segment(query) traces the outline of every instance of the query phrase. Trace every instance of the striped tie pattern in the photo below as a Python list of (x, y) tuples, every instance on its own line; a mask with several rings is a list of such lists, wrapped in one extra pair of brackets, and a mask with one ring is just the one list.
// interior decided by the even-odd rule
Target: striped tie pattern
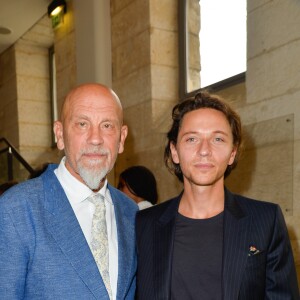
[(87, 199), (95, 205), (95, 211), (93, 216), (92, 225), (92, 234), (91, 243), (90, 247), (105, 285), (109, 295), (110, 299), (112, 299), (112, 295), (110, 283), (109, 270), (109, 253), (107, 232), (106, 219), (106, 212), (104, 198), (101, 194), (97, 193), (97, 194), (91, 196)]

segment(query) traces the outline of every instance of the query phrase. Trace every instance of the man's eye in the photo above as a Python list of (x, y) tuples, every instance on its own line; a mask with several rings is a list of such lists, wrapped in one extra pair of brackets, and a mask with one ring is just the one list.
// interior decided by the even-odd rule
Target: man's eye
[(105, 129), (109, 129), (113, 128), (113, 125), (110, 123), (104, 123), (103, 126)]
[(224, 140), (224, 139), (220, 137), (216, 137), (215, 140), (218, 142), (223, 142)]
[(193, 137), (189, 137), (188, 139), (187, 137), (187, 142), (194, 142), (197, 140)]
[(79, 128), (83, 128), (87, 127), (87, 123), (85, 122), (77, 122), (77, 125), (75, 125)]

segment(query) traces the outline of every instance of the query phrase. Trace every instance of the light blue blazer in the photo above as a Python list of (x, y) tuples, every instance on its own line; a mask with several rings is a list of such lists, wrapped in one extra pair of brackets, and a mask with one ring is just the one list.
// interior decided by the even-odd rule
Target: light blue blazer
[[(104, 300), (109, 299), (106, 289), (91, 252), (76, 217), (62, 188), (53, 171), (57, 166), (51, 164), (43, 175), (35, 179), (26, 181), (12, 188), (0, 197), (0, 299), (10, 300), (23, 299), (79, 300), (99, 299)], [(108, 185), (114, 205), (117, 227), (118, 241), (119, 265), (117, 291), (117, 299), (134, 299), (136, 283), (135, 275), (136, 271), (135, 230), (134, 225), (136, 212), (138, 209), (134, 202), (116, 189)]]

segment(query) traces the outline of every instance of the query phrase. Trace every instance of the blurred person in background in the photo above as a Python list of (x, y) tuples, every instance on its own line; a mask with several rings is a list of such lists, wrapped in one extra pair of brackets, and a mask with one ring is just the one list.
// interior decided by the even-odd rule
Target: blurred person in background
[(125, 193), (129, 197), (135, 201), (139, 207), (140, 210), (150, 207), (156, 204), (158, 198), (157, 185), (155, 177), (151, 171), (147, 168), (143, 166), (133, 166), (126, 169), (120, 174), (119, 179), (118, 189)]

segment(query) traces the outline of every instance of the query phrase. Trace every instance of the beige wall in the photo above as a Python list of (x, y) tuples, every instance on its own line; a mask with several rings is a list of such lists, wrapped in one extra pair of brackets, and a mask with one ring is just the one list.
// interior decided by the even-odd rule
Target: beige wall
[(77, 83), (76, 48), (75, 31), (74, 24), (74, 20), (73, 1), (68, 1), (68, 7), (67, 12), (64, 17), (64, 23), (60, 26), (54, 30), (54, 47), (56, 63), (57, 97), (57, 106), (59, 113), (63, 101), (66, 95)]
[(251, 135), (252, 141), (256, 147), (248, 152), (255, 161), (251, 182), (248, 192), (260, 198), (279, 203), (283, 210), (288, 226), (296, 261), (298, 275), (300, 279), (300, 201), (298, 196), (300, 191), (300, 145), (299, 141), (300, 135), (300, 107), (299, 103), (300, 93), (300, 62), (298, 58), (300, 51), (300, 2), (291, 0), (283, 1), (275, 1), (257, 0), (248, 2), (248, 15), (247, 80), (246, 84), (247, 90), (246, 105), (239, 110), (246, 128)]
[[(1, 119), (0, 136), (8, 139), (19, 151), (26, 160), (30, 163), (32, 167), (36, 167), (43, 163), (53, 159), (53, 152), (51, 148), (51, 112), (50, 99), (49, 76), (49, 65), (48, 50), (53, 42), (53, 34), (48, 17), (44, 17), (11, 47), (1, 54), (0, 59), (1, 69), (0, 76), (1, 80), (0, 89), (0, 115)], [(19, 180), (23, 180), (27, 178), (28, 172), (23, 172), (21, 167), (16, 174)], [(17, 171), (18, 167), (14, 169)]]
[(98, 82), (111, 87), (112, 83), (111, 41), (110, 18), (110, 0), (100, 0), (73, 0), (74, 6), (74, 14), (76, 46), (76, 59), (77, 79), (77, 83), (92, 82)]
[(297, 58), (300, 51), (300, 3), (291, 0), (283, 1), (272, 1), (258, 0), (256, 1), (248, 1), (248, 25), (247, 66), (246, 85), (238, 87), (232, 93), (228, 90), (221, 93), (231, 101), (241, 115), (244, 131), (244, 153), (238, 166), (226, 182), (233, 191), (255, 198), (280, 204), (288, 227), (294, 253), (298, 276), (300, 280), (300, 201), (298, 196), (300, 191), (300, 145), (299, 141), (300, 119), (300, 62)]
[(127, 1), (113, 0), (111, 4), (112, 32), (113, 87), (121, 99), (124, 107), (125, 120), (129, 127), (129, 134), (126, 144), (125, 151), (118, 159), (116, 170), (116, 177), (125, 168), (132, 165), (141, 164), (151, 169), (159, 182), (159, 199), (162, 201), (178, 192), (178, 182), (166, 170), (163, 163), (163, 149), (165, 136), (169, 123), (171, 108), (178, 100), (178, 50), (177, 5), (176, 1), (142, 0)]
[(0, 57), (0, 117), (1, 121), (0, 124), (0, 136), (5, 137), (12, 143), (17, 146), (19, 145), (19, 131), (18, 120), (17, 97), (16, 68), (14, 47), (11, 47), (3, 53)]

